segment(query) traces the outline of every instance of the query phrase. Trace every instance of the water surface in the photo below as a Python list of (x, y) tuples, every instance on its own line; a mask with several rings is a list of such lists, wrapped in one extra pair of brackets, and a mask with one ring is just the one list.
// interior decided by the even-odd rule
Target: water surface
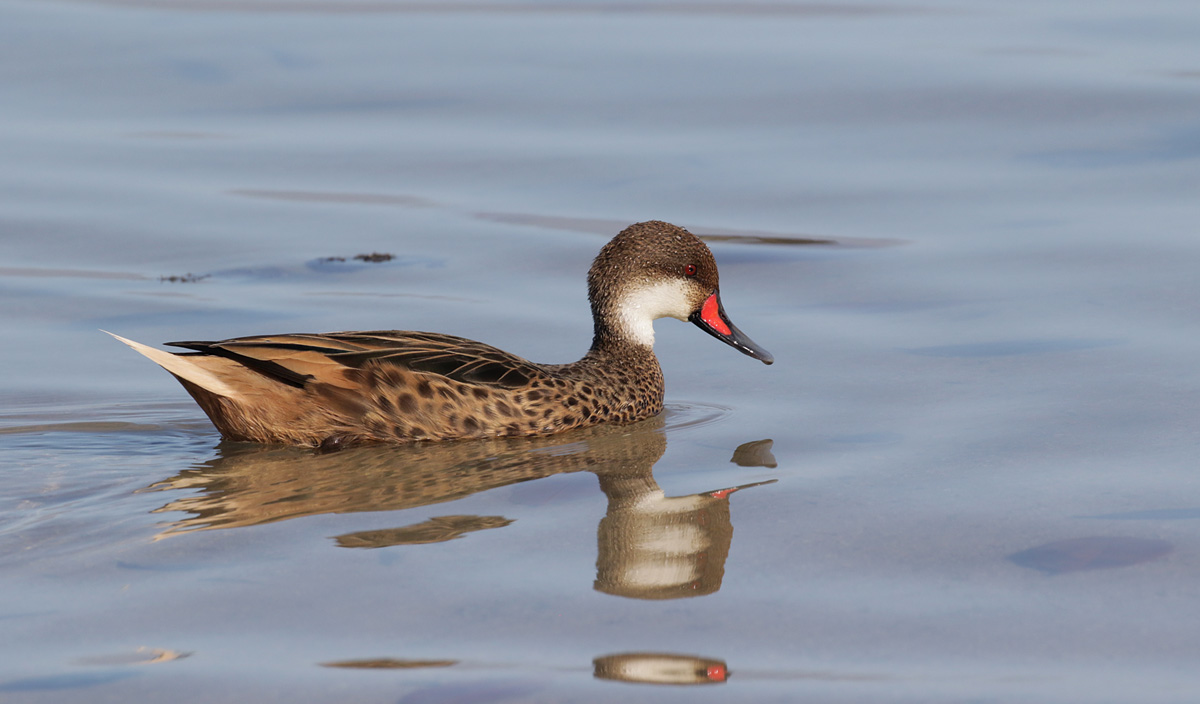
[[(0, 620), (4, 627), (0, 696), (5, 702), (193, 701), (486, 702), (628, 701), (1185, 702), (1200, 697), (1200, 564), (1198, 452), (1200, 419), (1197, 134), (1200, 15), (1186, 2), (1101, 6), (1090, 3), (432, 3), (257, 0), (43, 2), (0, 1), (0, 76), (7, 97), (0, 127), (0, 448)], [(224, 443), (175, 381), (98, 330), (150, 343), (274, 332), (399, 328), (463, 334), (545, 363), (577, 359), (590, 339), (583, 273), (600, 246), (625, 224), (657, 217), (707, 237), (721, 267), (723, 302), (738, 325), (777, 357), (768, 368), (671, 319), (656, 325), (670, 411), (646, 423), (537, 440), (368, 449), (330, 455)]]

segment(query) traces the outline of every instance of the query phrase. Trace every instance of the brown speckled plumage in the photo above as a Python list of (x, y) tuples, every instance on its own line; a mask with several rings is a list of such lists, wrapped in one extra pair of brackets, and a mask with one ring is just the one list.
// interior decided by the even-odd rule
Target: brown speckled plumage
[(592, 347), (582, 359), (570, 364), (537, 364), (473, 340), (435, 333), (403, 331), (352, 332), (255, 336), (216, 342), (169, 342), (192, 352), (171, 354), (122, 339), (175, 375), (227, 439), (335, 448), (352, 444), (541, 435), (606, 422), (628, 422), (653, 416), (663, 410), (663, 375), (652, 349), (651, 319), (668, 315), (691, 320), (714, 336), (770, 364), (770, 356), (730, 325), (720, 306), (716, 263), (706, 246), (686, 230), (654, 220), (629, 227), (602, 248), (587, 277), (595, 330)]

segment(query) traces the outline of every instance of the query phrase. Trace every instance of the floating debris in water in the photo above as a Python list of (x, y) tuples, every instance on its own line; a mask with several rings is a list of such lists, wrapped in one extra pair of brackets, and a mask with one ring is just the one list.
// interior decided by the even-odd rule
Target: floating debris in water
[(160, 282), (183, 283), (195, 283), (211, 277), (210, 273), (199, 275), (191, 273), (182, 275), (165, 275), (159, 277)]
[[(369, 263), (380, 263), (390, 261), (396, 258), (396, 254), (373, 252), (368, 254), (366, 253), (356, 255), (351, 258), (354, 260)], [(345, 263), (348, 257), (340, 256), (327, 256), (316, 259), (316, 263)]]
[(390, 267), (417, 267), (429, 269), (444, 268), (447, 260), (443, 258), (415, 255), (398, 255), (391, 253), (375, 252), (357, 254), (353, 256), (334, 255), (318, 257), (308, 260), (306, 266), (313, 270), (325, 272), (352, 272), (365, 270), (367, 266), (373, 264), (388, 263)]
[(319, 663), (324, 667), (348, 668), (357, 669), (407, 669), (448, 667), (458, 664), (458, 660), (416, 660), (389, 658), (378, 658), (374, 659), (352, 660)]
[(395, 255), (388, 253), (382, 253), (375, 252), (368, 254), (361, 254), (355, 255), (354, 259), (360, 261), (372, 263), (377, 263), (389, 261), (395, 258)]

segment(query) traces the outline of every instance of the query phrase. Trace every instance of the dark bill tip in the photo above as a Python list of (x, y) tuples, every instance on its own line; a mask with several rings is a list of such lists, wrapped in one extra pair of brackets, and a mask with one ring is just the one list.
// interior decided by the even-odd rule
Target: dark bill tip
[(724, 310), (718, 293), (714, 291), (705, 302), (701, 308), (690, 315), (688, 320), (706, 332), (744, 353), (769, 365), (773, 363), (773, 356), (743, 333), (730, 322)]

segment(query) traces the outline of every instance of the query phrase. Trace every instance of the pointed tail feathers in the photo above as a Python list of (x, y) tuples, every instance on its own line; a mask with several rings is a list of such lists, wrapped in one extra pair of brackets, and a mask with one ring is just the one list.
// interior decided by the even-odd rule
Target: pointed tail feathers
[(174, 375), (190, 382), (214, 394), (230, 398), (236, 398), (240, 395), (236, 390), (210, 371), (188, 357), (174, 354), (127, 339), (113, 333), (102, 330), (156, 363)]

